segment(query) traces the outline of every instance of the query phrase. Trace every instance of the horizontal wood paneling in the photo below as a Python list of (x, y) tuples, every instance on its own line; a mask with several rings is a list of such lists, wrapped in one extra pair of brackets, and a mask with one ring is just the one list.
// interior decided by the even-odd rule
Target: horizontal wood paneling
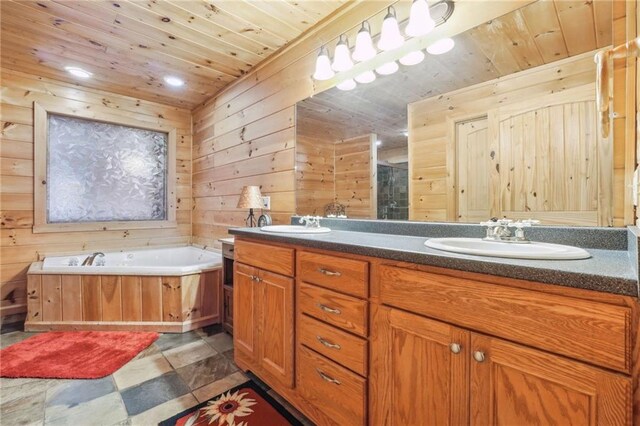
[[(2, 68), (2, 104), (0, 112), (0, 225), (0, 264), (2, 271), (0, 280), (2, 303), (0, 315), (9, 309), (26, 311), (26, 271), (30, 263), (37, 260), (46, 254), (106, 250), (189, 243), (191, 234), (191, 170), (191, 115), (189, 110), (82, 87)], [(120, 118), (154, 124), (170, 130), (175, 128), (177, 132), (176, 168), (177, 228), (160, 229), (32, 234), (33, 220), (33, 101), (59, 106), (67, 110), (69, 114), (76, 114), (86, 117), (101, 117), (116, 121)], [(101, 302), (109, 304), (121, 302), (110, 298)]]
[[(456, 185), (453, 172), (455, 165), (455, 133), (453, 129), (455, 122), (489, 115), (489, 139), (495, 153), (491, 173), (491, 185), (501, 197), (493, 197), (492, 215), (499, 216), (501, 210), (523, 217), (529, 215), (536, 217), (536, 211), (544, 212), (541, 220), (548, 218), (554, 223), (569, 223), (612, 226), (621, 226), (624, 222), (624, 206), (616, 201), (625, 199), (621, 187), (615, 183), (615, 175), (611, 172), (615, 157), (622, 154), (616, 143), (612, 152), (608, 141), (595, 141), (595, 124), (586, 118), (592, 111), (593, 83), (596, 79), (592, 52), (581, 55), (418, 102), (409, 105), (409, 164), (410, 220), (456, 220)], [(506, 160), (514, 156), (527, 158), (529, 168), (520, 168)], [(518, 140), (509, 143), (504, 139), (517, 128), (531, 128), (519, 133)], [(564, 152), (575, 157), (591, 159), (575, 165), (564, 160)], [(537, 166), (544, 158), (553, 159), (553, 168), (545, 171)], [(547, 153), (543, 147), (536, 147), (536, 141), (549, 144), (549, 140), (554, 141)], [(554, 127), (558, 117), (564, 117), (563, 121)], [(555, 127), (560, 133), (555, 137), (551, 135)], [(510, 146), (518, 152), (504, 151)], [(568, 212), (563, 221), (561, 211)], [(502, 209), (496, 200), (502, 200)], [(502, 141), (498, 147), (494, 141)], [(435, 182), (446, 183), (444, 187)], [(528, 195), (519, 198), (519, 193)], [(594, 175), (598, 182), (594, 186)]]

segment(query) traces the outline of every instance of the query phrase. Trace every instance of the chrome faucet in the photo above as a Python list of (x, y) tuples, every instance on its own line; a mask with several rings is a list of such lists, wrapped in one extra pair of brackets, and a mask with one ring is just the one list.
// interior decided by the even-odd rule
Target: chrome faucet
[(92, 266), (95, 259), (98, 256), (104, 257), (105, 256), (104, 253), (100, 252), (94, 252), (93, 254), (89, 256), (83, 261), (82, 266)]
[[(531, 242), (525, 237), (524, 228), (526, 227), (530, 227), (535, 224), (539, 224), (540, 221), (531, 219), (527, 220), (513, 221), (506, 218), (502, 219), (493, 218), (489, 221), (481, 222), (480, 225), (487, 226), (486, 235), (484, 240), (511, 243), (516, 243), (525, 244)], [(515, 228), (513, 236), (509, 228)]]
[(304, 216), (299, 219), (299, 223), (305, 225), (305, 227), (310, 228), (320, 228), (320, 221), (321, 217), (319, 216)]

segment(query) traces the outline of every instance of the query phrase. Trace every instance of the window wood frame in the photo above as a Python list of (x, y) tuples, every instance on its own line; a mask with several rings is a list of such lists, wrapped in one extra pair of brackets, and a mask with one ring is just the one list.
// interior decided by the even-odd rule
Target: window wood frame
[[(141, 123), (137, 120), (124, 117), (115, 118), (108, 114), (90, 110), (82, 111), (74, 109), (70, 111), (67, 106), (48, 103), (39, 101), (34, 103), (34, 222), (33, 233), (59, 232), (104, 231), (138, 229), (153, 229), (176, 228), (176, 129), (153, 123)], [(167, 134), (167, 174), (166, 191), (167, 203), (165, 220), (117, 221), (78, 222), (62, 223), (47, 223), (47, 195), (48, 121), (50, 114), (90, 120), (100, 122), (160, 132)]]

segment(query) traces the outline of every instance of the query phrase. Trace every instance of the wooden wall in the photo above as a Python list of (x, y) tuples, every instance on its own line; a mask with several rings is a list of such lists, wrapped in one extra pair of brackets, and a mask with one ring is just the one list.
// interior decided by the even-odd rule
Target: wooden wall
[(368, 134), (362, 136), (338, 142), (335, 146), (335, 201), (346, 206), (346, 213), (349, 218), (377, 218), (377, 159), (376, 134)]
[[(284, 48), (254, 68), (246, 75), (194, 111), (193, 180), (194, 211), (193, 218), (193, 240), (197, 244), (219, 246), (217, 239), (226, 236), (229, 227), (243, 225), (246, 213), (235, 208), (242, 185), (259, 184), (265, 193), (271, 195), (272, 213), (275, 223), (288, 222), (295, 209), (295, 157), (292, 150), (295, 143), (294, 114), (296, 103), (335, 85), (335, 79), (316, 83), (311, 77), (319, 48), (323, 45), (332, 45), (345, 30), (353, 41), (363, 19), (370, 19), (373, 34), (378, 34), (388, 6), (394, 4), (400, 21), (408, 16), (412, 1), (371, 1), (349, 2)], [(457, 18), (433, 32), (433, 37), (450, 37), (528, 4), (531, 0), (488, 3), (460, 2), (456, 9)], [(224, 167), (237, 169), (235, 174), (218, 170)]]
[[(189, 243), (191, 234), (191, 111), (60, 82), (19, 72), (2, 69), (0, 122), (0, 164), (1, 168), (0, 185), (0, 223), (1, 241), (0, 316), (26, 311), (26, 271), (30, 263), (47, 253), (74, 252), (176, 244)], [(32, 230), (33, 220), (33, 101), (45, 101), (67, 109), (69, 114), (92, 118), (108, 117), (115, 122), (119, 116), (157, 124), (177, 129), (177, 168), (176, 181), (178, 226), (174, 228), (115, 231), (49, 233), (34, 234)]]
[(298, 133), (296, 139), (296, 213), (302, 215), (324, 215), (324, 209), (326, 205), (335, 201), (335, 141), (325, 139), (320, 135), (304, 134), (298, 125)]
[[(456, 91), (437, 97), (417, 102), (409, 106), (410, 208), (410, 220), (456, 220), (456, 214), (455, 157), (453, 126), (456, 121), (490, 115), (498, 106), (504, 110), (508, 105), (525, 104), (530, 100), (565, 93), (569, 101), (575, 96), (583, 96), (596, 79), (592, 52), (581, 55)], [(611, 196), (615, 200), (623, 199), (622, 188), (616, 185), (614, 194), (612, 181), (606, 178), (615, 156), (619, 154), (619, 147), (613, 153), (609, 144), (602, 142), (602, 148), (605, 152), (599, 162), (603, 169), (598, 171), (600, 177), (602, 205), (612, 205)], [(600, 222), (605, 225), (622, 226), (625, 222), (623, 205), (616, 202), (610, 211), (599, 212), (607, 218)], [(493, 139), (498, 138), (494, 132)]]

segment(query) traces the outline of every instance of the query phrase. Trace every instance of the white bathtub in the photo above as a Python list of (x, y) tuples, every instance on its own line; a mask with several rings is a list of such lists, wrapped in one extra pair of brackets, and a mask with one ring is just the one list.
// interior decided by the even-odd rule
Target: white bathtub
[[(164, 276), (193, 274), (208, 270), (220, 268), (222, 264), (222, 257), (220, 253), (189, 246), (180, 247), (134, 250), (119, 252), (105, 252), (104, 266), (95, 265), (100, 256), (96, 257), (93, 266), (81, 266), (82, 262), (91, 254), (84, 254), (68, 256), (46, 257), (39, 272), (44, 274), (53, 273), (91, 275), (95, 274), (102, 275), (108, 274), (127, 275), (145, 275)], [(70, 266), (75, 262), (78, 266)]]

